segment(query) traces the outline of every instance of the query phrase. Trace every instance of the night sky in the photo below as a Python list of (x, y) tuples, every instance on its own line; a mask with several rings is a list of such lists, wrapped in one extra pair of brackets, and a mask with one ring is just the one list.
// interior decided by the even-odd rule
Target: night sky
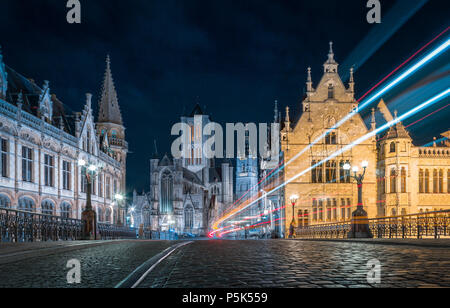
[[(315, 86), (321, 77), (328, 50), (328, 41), (333, 40), (337, 62), (342, 63), (355, 47), (376, 25), (369, 25), (366, 20), (366, 0), (345, 1), (259, 0), (82, 0), (82, 25), (69, 25), (66, 21), (66, 0), (0, 0), (0, 39), (6, 64), (40, 84), (49, 79), (52, 92), (72, 110), (81, 112), (87, 91), (94, 94), (94, 102), (98, 101), (105, 68), (105, 56), (110, 53), (112, 61), (112, 68), (131, 151), (128, 161), (128, 189), (148, 190), (148, 169), (156, 138), (160, 155), (170, 151), (171, 142), (170, 129), (183, 113), (190, 113), (197, 100), (216, 122), (268, 122), (272, 120), (274, 100), (278, 100), (282, 111), (288, 104), (298, 119), (300, 106), (304, 92), (307, 66), (312, 66)], [(429, 0), (427, 4), (405, 24), (356, 72), (356, 90), (359, 97), (422, 46), (449, 26), (449, 5), (447, 0)], [(449, 108), (409, 129), (416, 144), (425, 144), (449, 128)], [(448, 54), (423, 72), (423, 77), (449, 63)], [(394, 0), (383, 0), (381, 5), (385, 14), (392, 6)], [(448, 100), (435, 108), (447, 105)], [(413, 81), (419, 83), (420, 76)], [(417, 115), (411, 122), (421, 117)]]

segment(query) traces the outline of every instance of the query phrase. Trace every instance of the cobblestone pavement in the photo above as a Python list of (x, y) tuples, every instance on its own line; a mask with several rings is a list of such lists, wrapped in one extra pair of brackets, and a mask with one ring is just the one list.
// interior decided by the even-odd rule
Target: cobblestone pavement
[[(106, 243), (99, 246), (87, 247), (73, 251), (55, 251), (51, 255), (28, 257), (24, 260), (21, 255), (17, 255), (17, 261), (8, 261), (8, 264), (0, 264), (0, 288), (11, 287), (36, 287), (43, 288), (64, 287), (71, 288), (75, 287), (86, 288), (104, 287), (108, 288), (113, 287), (133, 271), (144, 262), (168, 247), (174, 244), (173, 242), (122, 241)], [(77, 285), (68, 285), (66, 277), (69, 269), (66, 268), (67, 262), (72, 259), (78, 259), (81, 263), (81, 284)], [(31, 245), (36, 251), (38, 255), (40, 249), (52, 247), (50, 244), (42, 243), (42, 245), (36, 244)]]
[[(150, 274), (140, 287), (163, 287), (216, 288), (289, 287), (294, 288), (305, 287), (349, 288), (376, 287), (450, 287), (450, 250), (446, 248), (435, 248), (338, 242), (288, 241), (202, 241), (186, 246), (168, 258)], [(367, 281), (367, 262), (375, 258), (381, 262), (381, 284), (371, 286)]]
[[(293, 241), (280, 240), (278, 241), (197, 241), (178, 250), (158, 265), (143, 282), (140, 287), (144, 288), (155, 287), (221, 288), (280, 287), (332, 287), (450, 287), (450, 250), (446, 248), (405, 246), (342, 242)], [(32, 244), (37, 253), (23, 258), (20, 254), (20, 249), (10, 246), (9, 251), (0, 249), (0, 258), (12, 249), (19, 254), (16, 261), (8, 259), (6, 263), (0, 265), (0, 287), (108, 287), (114, 287), (144, 262), (176, 243), (172, 242), (120, 241), (88, 246), (69, 251), (57, 250), (50, 254), (40, 255), (38, 249), (53, 247), (48, 244)], [(82, 283), (78, 285), (67, 285), (67, 262), (71, 259), (81, 260), (82, 272)], [(375, 258), (381, 262), (381, 284), (370, 286), (367, 281), (367, 262)]]

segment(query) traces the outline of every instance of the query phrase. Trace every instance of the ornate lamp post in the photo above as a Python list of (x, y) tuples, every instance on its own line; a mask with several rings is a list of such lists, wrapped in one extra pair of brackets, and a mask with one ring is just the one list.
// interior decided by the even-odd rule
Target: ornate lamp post
[(351, 230), (348, 235), (348, 238), (373, 238), (372, 234), (369, 227), (368, 214), (363, 208), (363, 201), (362, 194), (363, 182), (369, 162), (365, 161), (362, 163), (363, 173), (358, 175), (359, 168), (356, 166), (352, 167), (348, 163), (344, 165), (344, 170), (350, 171), (348, 170), (352, 169), (353, 173), (352, 178), (355, 179), (358, 186), (358, 201), (357, 208), (352, 214), (352, 221)]
[(292, 211), (293, 215), (291, 225), (290, 223), (289, 238), (292, 238), (294, 234), (295, 224), (295, 206), (298, 200), (299, 196), (295, 194), (294, 194), (290, 196), (290, 201), (292, 205)]
[(84, 176), (87, 184), (86, 199), (86, 205), (85, 209), (82, 213), (83, 231), (83, 240), (97, 240), (97, 216), (95, 211), (92, 206), (91, 196), (92, 192), (92, 181), (95, 176), (100, 172), (102, 168), (93, 164), (88, 163), (84, 160), (80, 159), (77, 164), (81, 167), (81, 175)]

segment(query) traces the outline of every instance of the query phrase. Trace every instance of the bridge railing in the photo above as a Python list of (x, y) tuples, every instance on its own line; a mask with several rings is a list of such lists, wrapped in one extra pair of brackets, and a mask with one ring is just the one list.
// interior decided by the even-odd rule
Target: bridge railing
[[(437, 239), (446, 237), (450, 237), (450, 209), (443, 211), (438, 211), (389, 217), (385, 217), (369, 219), (369, 226), (373, 234), (374, 238), (389, 238), (391, 239), (400, 238), (404, 239), (409, 238), (415, 238), (419, 239), (426, 238), (433, 238)], [(342, 239), (347, 237), (351, 229), (351, 220), (342, 222), (323, 224), (297, 228), (295, 238), (325, 239)]]
[[(83, 223), (81, 220), (24, 211), (6, 208), (0, 208), (0, 242), (32, 242), (55, 241), (66, 241), (81, 240), (83, 236), (82, 232), (83, 228)], [(98, 223), (98, 232), (101, 240), (136, 238), (136, 230), (131, 228), (101, 223)]]

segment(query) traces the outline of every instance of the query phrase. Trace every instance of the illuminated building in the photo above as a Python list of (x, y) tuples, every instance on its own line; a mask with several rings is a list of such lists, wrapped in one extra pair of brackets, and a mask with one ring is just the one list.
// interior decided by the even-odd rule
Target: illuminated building
[[(357, 205), (357, 187), (349, 176), (350, 170), (345, 170), (344, 165), (360, 166), (363, 161), (367, 161), (369, 165), (363, 187), (363, 197), (364, 209), (368, 212), (369, 218), (416, 213), (450, 208), (450, 167), (450, 149), (448, 143), (441, 145), (436, 144), (431, 147), (416, 147), (402, 123), (398, 123), (377, 141), (375, 136), (353, 147), (349, 150), (321, 165), (315, 167), (285, 187), (285, 204), (290, 205), (289, 196), (296, 194), (299, 198), (293, 211), (289, 205), (285, 211), (286, 217), (285, 226), (287, 231), (292, 222), (298, 227), (349, 220)], [(359, 113), (353, 113), (352, 118), (340, 125), (335, 125), (359, 107), (354, 95), (355, 83), (352, 69), (348, 86), (344, 85), (338, 73), (338, 64), (335, 60), (331, 44), (328, 58), (324, 65), (324, 75), (315, 89), (309, 68), (306, 86), (306, 97), (302, 103), (302, 114), (298, 122), (292, 124), (288, 108), (284, 125), (281, 133), (282, 147), (286, 162), (303, 150), (307, 150), (301, 156), (284, 167), (284, 181), (288, 180), (303, 171), (309, 168), (363, 136), (376, 129), (375, 114), (373, 109), (371, 124), (368, 128)], [(312, 142), (329, 130), (328, 134), (317, 143)]]
[(63, 103), (50, 91), (50, 83), (46, 80), (42, 86), (38, 86), (32, 79), (28, 79), (4, 64), (0, 52), (0, 128), (1, 146), (0, 207), (74, 218), (79, 218), (85, 205), (87, 184), (85, 178), (81, 173), (83, 167), (78, 165), (79, 160), (102, 167), (102, 172), (93, 180), (92, 191), (92, 204), (97, 213), (98, 221), (110, 223), (124, 221), (124, 212), (118, 206), (114, 196), (125, 190), (125, 175), (127, 148), (123, 125), (108, 58), (101, 98), (99, 102), (99, 122), (95, 122), (91, 102), (92, 96), (87, 93), (84, 111), (71, 114), (67, 113)]

